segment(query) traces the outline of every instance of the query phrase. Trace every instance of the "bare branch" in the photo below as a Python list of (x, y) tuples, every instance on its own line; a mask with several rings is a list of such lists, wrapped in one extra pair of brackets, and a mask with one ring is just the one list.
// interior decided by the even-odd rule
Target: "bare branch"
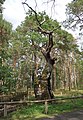
[[(51, 8), (51, 14), (54, 7), (55, 9), (55, 1), (57, 0), (48, 0), (45, 2), (43, 2), (43, 4), (47, 4), (47, 5), (51, 3), (49, 2), (53, 2)], [(54, 9), (54, 11), (55, 11), (55, 10)]]
[(41, 32), (43, 34), (48, 34), (49, 35), (51, 31), (49, 31), (43, 30), (39, 25), (38, 28), (39, 32)]
[(37, 1), (35, 0), (35, 5), (36, 3), (35, 9), (36, 11), (37, 5)]
[(75, 16), (79, 19), (77, 20), (79, 20), (83, 22), (83, 18), (79, 18), (81, 17), (78, 15)]
[(52, 31), (48, 31), (44, 30), (39, 26), (38, 25), (38, 30), (43, 34), (48, 34), (48, 35), (52, 33), (58, 29), (62, 27), (61, 26), (57, 26), (59, 27), (53, 29)]
[[(51, 15), (52, 13), (52, 9), (54, 8), (55, 8), (55, 1), (56, 0), (50, 0), (53, 1), (51, 9)], [(55, 9), (54, 10), (55, 13)]]
[(24, 4), (28, 6), (34, 13), (38, 24), (40, 25), (38, 26), (41, 26), (40, 21), (38, 19), (36, 11), (25, 2), (22, 2), (22, 4)]
[(27, 13), (25, 9), (24, 4), (22, 4), (23, 6), (23, 8), (25, 12), (25, 15)]
[(53, 1), (54, 4), (55, 0), (47, 0), (47, 2), (43, 2), (43, 4), (48, 4)]

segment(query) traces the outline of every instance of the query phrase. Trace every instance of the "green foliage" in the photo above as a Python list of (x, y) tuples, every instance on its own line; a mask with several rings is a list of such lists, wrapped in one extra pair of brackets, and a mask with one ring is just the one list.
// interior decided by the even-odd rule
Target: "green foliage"
[(67, 20), (65, 22), (65, 26), (71, 28), (76, 29), (74, 28), (79, 28), (81, 31), (83, 28), (83, 24), (82, 26), (83, 18), (83, 14), (82, 16), (83, 12), (83, 1), (81, 0), (73, 0), (72, 2), (67, 5), (67, 9), (66, 12), (67, 16)]
[(74, 14), (75, 15), (79, 15), (77, 16), (81, 15), (81, 14), (83, 11), (83, 1), (81, 0), (74, 0), (76, 1), (72, 1), (72, 2), (68, 4), (69, 12), (70, 13)]
[(59, 47), (57, 48), (64, 50), (62, 51), (67, 51), (68, 50), (73, 51), (73, 49), (75, 49), (77, 47), (75, 43), (74, 44), (75, 40), (74, 37), (66, 31), (64, 30), (57, 30), (56, 32), (55, 43), (56, 47)]
[[(21, 36), (21, 33), (23, 36), (23, 33), (26, 37), (26, 39), (27, 37), (30, 43), (30, 40), (34, 40), (37, 44), (43, 43), (47, 41), (47, 36), (45, 35), (46, 36), (42, 35), (39, 31), (38, 33), (38, 24), (35, 18), (35, 15), (30, 11), (29, 11), (24, 21), (25, 22), (22, 22), (21, 26), (17, 28), (18, 34), (19, 32)], [(39, 11), (38, 15), (38, 19), (40, 22), (41, 24), (43, 21), (43, 24), (41, 25), (43, 29), (47, 31), (47, 30), (51, 30), (50, 31), (54, 29), (55, 28), (59, 27), (59, 23), (57, 21), (53, 20), (50, 18), (49, 18), (48, 14), (47, 16), (45, 12), (40, 13)]]

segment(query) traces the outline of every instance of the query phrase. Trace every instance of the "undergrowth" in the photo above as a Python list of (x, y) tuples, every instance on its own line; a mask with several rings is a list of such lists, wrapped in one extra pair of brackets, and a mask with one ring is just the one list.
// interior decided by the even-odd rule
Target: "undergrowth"
[(63, 101), (61, 101), (57, 103), (52, 102), (54, 103), (48, 103), (48, 112), (49, 113), (45, 114), (45, 107), (43, 103), (41, 104), (38, 103), (38, 104), (27, 105), (27, 106), (22, 107), (16, 111), (9, 114), (6, 118), (4, 117), (0, 118), (0, 120), (38, 120), (39, 118), (46, 117), (52, 117), (54, 115), (60, 114), (64, 112), (70, 112), (68, 111), (83, 109), (83, 100), (81, 99), (74, 100), (76, 99), (72, 100), (68, 100), (61, 102)]

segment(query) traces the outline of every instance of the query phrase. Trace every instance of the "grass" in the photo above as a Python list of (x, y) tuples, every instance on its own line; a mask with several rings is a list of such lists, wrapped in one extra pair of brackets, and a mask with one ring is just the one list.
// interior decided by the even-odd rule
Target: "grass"
[(64, 97), (68, 97), (71, 96), (69, 97), (74, 96), (83, 95), (83, 90), (74, 90), (68, 91), (70, 90), (66, 90), (60, 89), (62, 90), (56, 90), (55, 92), (55, 96), (62, 97), (60, 96)]
[(25, 107), (21, 107), (23, 108), (17, 110), (17, 111), (10, 113), (6, 118), (4, 117), (0, 118), (0, 120), (38, 120), (39, 118), (46, 117), (51, 117), (55, 115), (60, 114), (64, 112), (70, 112), (68, 111), (83, 109), (83, 101), (82, 99), (79, 99), (75, 100), (69, 100), (61, 102), (61, 101), (57, 103), (49, 103), (48, 106), (48, 114), (45, 114), (45, 108), (44, 104), (33, 104)]

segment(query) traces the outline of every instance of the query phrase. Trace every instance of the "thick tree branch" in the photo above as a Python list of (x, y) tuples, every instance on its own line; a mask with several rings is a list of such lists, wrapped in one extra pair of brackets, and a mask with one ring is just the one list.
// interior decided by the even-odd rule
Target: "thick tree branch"
[(38, 32), (41, 32), (41, 34), (48, 35), (49, 36), (49, 40), (47, 45), (46, 48), (46, 49), (42, 47), (41, 48), (37, 46), (38, 49), (41, 49), (41, 51), (45, 58), (48, 64), (49, 63), (52, 67), (54, 64), (54, 62), (55, 60), (51, 58), (50, 53), (53, 46), (53, 31), (57, 30), (57, 29), (61, 27), (59, 26), (58, 28), (54, 28), (52, 31), (48, 31), (47, 29), (47, 31), (42, 28), (41, 25), (42, 25), (38, 19), (37, 12), (25, 2), (21, 3), (24, 4), (28, 6), (32, 11), (35, 15), (36, 20), (38, 25)]

